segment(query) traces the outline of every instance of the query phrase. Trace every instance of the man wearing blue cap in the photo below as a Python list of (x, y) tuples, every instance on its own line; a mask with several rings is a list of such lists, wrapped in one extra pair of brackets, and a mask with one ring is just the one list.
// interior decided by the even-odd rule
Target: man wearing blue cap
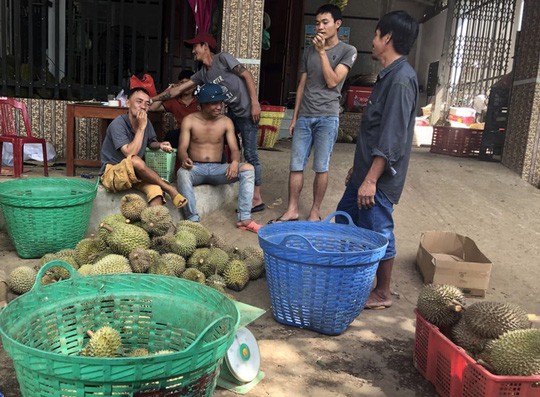
[[(224, 101), (227, 97), (222, 87), (217, 84), (209, 83), (202, 86), (197, 96), (201, 111), (186, 116), (181, 125), (178, 152), (178, 158), (181, 165), (177, 173), (177, 181), (178, 189), (184, 194), (188, 201), (188, 205), (183, 209), (187, 219), (198, 222), (200, 217), (196, 209), (196, 200), (193, 187), (202, 184), (218, 185), (232, 183), (240, 181), (237, 214), (237, 228), (257, 233), (260, 227), (251, 217), (251, 209), (254, 190), (254, 167), (248, 163), (240, 163), (240, 152), (236, 139), (234, 126), (232, 120), (223, 114)], [(221, 163), (225, 140), (231, 152), (231, 163)]]

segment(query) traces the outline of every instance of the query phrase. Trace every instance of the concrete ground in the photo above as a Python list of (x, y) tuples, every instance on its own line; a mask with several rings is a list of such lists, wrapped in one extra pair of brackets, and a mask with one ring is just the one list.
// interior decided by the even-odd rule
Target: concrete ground
[[(386, 310), (377, 311), (364, 310), (342, 335), (331, 337), (277, 323), (272, 316), (268, 289), (264, 278), (250, 283), (245, 290), (233, 294), (241, 301), (267, 310), (266, 314), (248, 326), (258, 340), (261, 356), (261, 367), (266, 376), (248, 395), (254, 397), (304, 396), (308, 397), (351, 396), (436, 396), (434, 389), (412, 365), (415, 327), (414, 308), (423, 281), (414, 263), (421, 233), (430, 230), (452, 231), (471, 237), (493, 263), (490, 285), (485, 299), (520, 304), (527, 312), (539, 314), (540, 300), (539, 286), (540, 272), (539, 261), (540, 223), (537, 215), (540, 211), (540, 190), (530, 185), (499, 163), (484, 162), (429, 153), (429, 148), (413, 148), (407, 183), (400, 204), (395, 207), (396, 234), (398, 254), (393, 275), (394, 306)], [(284, 213), (287, 201), (287, 170), (290, 152), (290, 141), (277, 142), (274, 150), (260, 150), (264, 173), (263, 197), (270, 208), (253, 216), (261, 224)], [(354, 144), (337, 144), (332, 159), (329, 186), (322, 210), (325, 216), (333, 211), (343, 192), (343, 180), (354, 156)], [(243, 246), (258, 244), (257, 235), (234, 228), (234, 203), (230, 202), (203, 218), (203, 223), (232, 244)], [(0, 350), (0, 390), (7, 397), (20, 397), (17, 382), (8, 356)], [(0, 234), (0, 267), (10, 269), (22, 263), (33, 264), (30, 260), (23, 261), (18, 258), (5, 234)], [(313, 173), (308, 170), (302, 196), (301, 215), (307, 216), (310, 204)], [(231, 391), (217, 389), (214, 396), (225, 397), (236, 395)]]

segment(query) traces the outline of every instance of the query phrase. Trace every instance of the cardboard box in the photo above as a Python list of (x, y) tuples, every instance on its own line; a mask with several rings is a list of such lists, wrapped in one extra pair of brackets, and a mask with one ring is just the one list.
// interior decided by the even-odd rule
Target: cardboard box
[(445, 284), (453, 285), (459, 288), (467, 295), (477, 297), (484, 297), (486, 291), (489, 287), (489, 282), (492, 266), (491, 262), (479, 249), (473, 240), (468, 237), (451, 232), (435, 231), (430, 231), (422, 234), (417, 254), (417, 265), (424, 279), (424, 283)]

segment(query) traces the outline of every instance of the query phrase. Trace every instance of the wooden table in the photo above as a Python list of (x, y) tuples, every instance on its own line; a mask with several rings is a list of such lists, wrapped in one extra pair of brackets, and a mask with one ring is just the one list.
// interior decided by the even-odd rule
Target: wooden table
[[(124, 107), (105, 106), (105, 105), (89, 103), (75, 103), (67, 105), (67, 116), (66, 120), (67, 124), (66, 153), (66, 176), (75, 176), (75, 166), (101, 167), (101, 161), (97, 160), (79, 159), (75, 157), (76, 152), (75, 123), (75, 118), (93, 118), (106, 120), (106, 123), (101, 123), (100, 134), (100, 145), (104, 138), (108, 125), (111, 121), (120, 115), (127, 113), (128, 109)], [(148, 117), (155, 129), (159, 139), (162, 133), (162, 112), (149, 112)]]

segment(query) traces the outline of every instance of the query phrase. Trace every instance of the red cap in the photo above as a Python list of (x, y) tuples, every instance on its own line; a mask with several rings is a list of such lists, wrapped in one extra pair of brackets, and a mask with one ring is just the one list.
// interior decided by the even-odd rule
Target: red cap
[(217, 46), (216, 41), (213, 36), (209, 33), (205, 32), (200, 32), (193, 38), (189, 40), (185, 40), (184, 43), (186, 46), (191, 47), (195, 44), (203, 43), (207, 43), (210, 48), (214, 50), (216, 50)]

